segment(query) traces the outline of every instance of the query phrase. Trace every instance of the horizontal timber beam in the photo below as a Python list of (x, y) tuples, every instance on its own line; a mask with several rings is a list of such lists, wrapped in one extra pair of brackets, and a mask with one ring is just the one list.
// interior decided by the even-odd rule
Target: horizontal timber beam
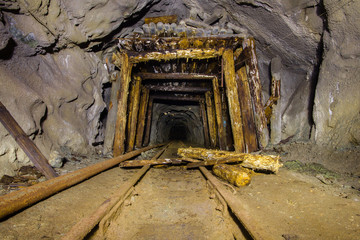
[(168, 86), (150, 85), (145, 85), (146, 88), (153, 91), (173, 92), (203, 92), (211, 91), (211, 88), (207, 87), (195, 87), (177, 86)]
[(152, 98), (155, 100), (162, 100), (179, 101), (193, 101), (197, 102), (205, 100), (203, 96), (188, 96), (182, 95), (178, 96), (172, 95), (173, 96), (156, 95), (152, 95)]
[(216, 76), (212, 75), (205, 74), (189, 73), (139, 73), (135, 75), (138, 75), (140, 78), (144, 80), (150, 79), (157, 80), (211, 80)]

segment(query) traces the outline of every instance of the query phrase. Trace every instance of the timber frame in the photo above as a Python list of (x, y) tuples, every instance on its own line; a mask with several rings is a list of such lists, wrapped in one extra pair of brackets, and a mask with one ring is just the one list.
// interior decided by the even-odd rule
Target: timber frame
[[(150, 131), (152, 110), (154, 99), (185, 101), (193, 101), (199, 104), (203, 121), (205, 144), (213, 148), (218, 147), (224, 150), (231, 148), (227, 139), (227, 130), (224, 124), (224, 109), (228, 111), (231, 123), (232, 143), (236, 152), (252, 152), (265, 147), (268, 143), (269, 135), (262, 102), (261, 87), (255, 49), (255, 42), (253, 38), (244, 38), (235, 36), (229, 37), (164, 37), (142, 38), (138, 36), (133, 38), (125, 38), (119, 39), (119, 51), (113, 54), (112, 61), (121, 71), (120, 78), (120, 89), (118, 95), (117, 113), (114, 120), (116, 124), (113, 151), (114, 156), (116, 156), (148, 144)], [(169, 63), (180, 60), (186, 58), (186, 62), (179, 62), (182, 72), (153, 72), (134, 70), (138, 64)], [(166, 87), (144, 84), (146, 80), (167, 81), (188, 81), (184, 87)], [(210, 59), (220, 59), (219, 65), (213, 62), (206, 65), (211, 69), (215, 66), (222, 70), (220, 75), (208, 70), (201, 72), (196, 72), (200, 67), (201, 61), (206, 62)], [(160, 92), (167, 92), (183, 92), (174, 95), (183, 97), (161, 96)], [(190, 58), (193, 62), (186, 73), (184, 66)], [(207, 85), (198, 85), (189, 82), (205, 81)], [(227, 102), (222, 96), (226, 92)]]

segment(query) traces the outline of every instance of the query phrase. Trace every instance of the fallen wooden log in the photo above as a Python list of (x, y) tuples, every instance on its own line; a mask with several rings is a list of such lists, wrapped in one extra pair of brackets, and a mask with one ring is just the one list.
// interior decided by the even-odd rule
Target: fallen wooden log
[(244, 168), (238, 165), (217, 164), (219, 165), (214, 165), (213, 169), (212, 169), (215, 175), (221, 178), (238, 187), (243, 186), (250, 184), (251, 180), (251, 178), (252, 170)]
[(188, 163), (187, 168), (212, 165), (225, 163), (236, 162), (241, 162), (242, 166), (256, 170), (266, 171), (270, 171), (276, 173), (283, 164), (279, 163), (280, 156), (270, 155), (265, 155), (242, 153), (238, 153), (227, 151), (217, 150), (213, 150), (202, 148), (178, 148), (178, 155), (182, 157), (200, 159), (205, 161), (197, 163)]
[(176, 164), (180, 164), (183, 162), (179, 159), (172, 159), (166, 158), (168, 159), (164, 159), (146, 160), (133, 160), (127, 161), (120, 163), (120, 167), (138, 167), (148, 165), (163, 165)]

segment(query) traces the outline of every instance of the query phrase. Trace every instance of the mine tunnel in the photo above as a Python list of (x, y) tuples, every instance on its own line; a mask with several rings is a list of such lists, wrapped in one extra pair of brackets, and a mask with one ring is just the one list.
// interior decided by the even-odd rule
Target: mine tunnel
[(286, 0), (282, 1), (240, 0), (209, 1), (197, 0), (107, 0), (70, 1), (52, 0), (0, 0), (0, 129), (0, 239), (326, 239), (358, 239), (360, 216), (360, 81), (359, 76), (360, 2), (352, 0)]

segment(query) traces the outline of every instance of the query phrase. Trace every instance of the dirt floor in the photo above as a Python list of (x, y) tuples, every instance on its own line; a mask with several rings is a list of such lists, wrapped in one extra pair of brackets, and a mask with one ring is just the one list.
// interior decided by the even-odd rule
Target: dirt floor
[[(236, 199), (251, 216), (252, 223), (273, 239), (284, 239), (288, 240), (305, 239), (360, 239), (360, 179), (357, 173), (359, 167), (357, 149), (350, 153), (335, 153), (331, 154), (327, 151), (319, 152), (307, 144), (299, 143), (297, 144), (286, 144), (279, 148), (268, 149), (266, 153), (277, 153), (281, 155), (284, 165), (277, 174), (256, 174), (248, 186), (239, 188), (226, 186)], [(182, 167), (156, 168), (152, 167), (135, 189), (138, 195), (132, 195), (116, 217), (111, 223), (106, 236), (110, 239), (145, 239), (233, 239), (232, 233), (234, 225), (220, 210), (219, 203), (212, 198), (206, 186), (206, 182), (198, 170), (186, 170)], [(116, 167), (51, 197), (5, 220), (0, 223), (0, 239), (59, 239), (81, 218), (88, 215), (113, 193), (118, 187), (135, 173), (138, 169), (123, 169)], [(81, 162), (73, 161), (73, 168), (81, 167)], [(344, 167), (336, 163), (336, 157), (340, 157)], [(71, 171), (71, 166), (67, 165), (62, 171)], [(329, 164), (326, 169), (323, 164), (327, 157)], [(170, 157), (174, 154), (171, 150), (170, 155), (162, 157)], [(98, 237), (95, 232), (94, 239)]]

